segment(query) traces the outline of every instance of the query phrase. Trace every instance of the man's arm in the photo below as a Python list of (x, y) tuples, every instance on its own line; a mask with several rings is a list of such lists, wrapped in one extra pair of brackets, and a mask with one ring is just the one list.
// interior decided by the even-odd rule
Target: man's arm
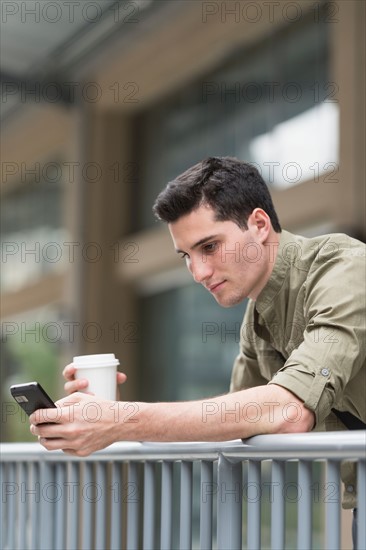
[[(210, 399), (197, 401), (170, 403), (138, 403), (105, 401), (90, 395), (75, 393), (59, 401), (58, 408), (37, 411), (30, 418), (32, 434), (39, 436), (41, 444), (49, 450), (62, 449), (66, 452), (80, 456), (86, 456), (117, 441), (222, 441), (240, 438), (244, 439), (258, 434), (304, 432), (311, 430), (314, 423), (314, 414), (293, 394), (283, 387), (272, 384), (244, 390)], [(41, 426), (42, 422), (55, 422), (55, 424)]]

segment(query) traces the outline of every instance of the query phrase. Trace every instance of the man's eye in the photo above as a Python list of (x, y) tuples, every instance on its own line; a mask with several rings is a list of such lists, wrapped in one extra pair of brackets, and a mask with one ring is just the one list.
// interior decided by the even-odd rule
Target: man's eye
[(182, 259), (186, 259), (188, 256), (188, 254), (184, 252), (180, 254), (180, 258)]
[(212, 253), (216, 250), (217, 246), (217, 243), (211, 243), (204, 245), (203, 250), (206, 254)]

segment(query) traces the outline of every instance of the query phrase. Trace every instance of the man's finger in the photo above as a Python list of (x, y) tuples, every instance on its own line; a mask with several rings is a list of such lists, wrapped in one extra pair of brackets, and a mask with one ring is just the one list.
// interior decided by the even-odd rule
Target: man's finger
[(62, 416), (62, 412), (60, 408), (56, 406), (56, 408), (39, 409), (30, 415), (29, 420), (30, 424), (37, 425), (51, 423), (56, 423), (61, 422)]
[(75, 380), (69, 381), (64, 384), (64, 389), (67, 394), (71, 394), (75, 392), (81, 391), (86, 389), (89, 383), (87, 379), (79, 379)]
[(48, 450), (50, 451), (53, 450), (61, 450), (63, 446), (67, 445), (66, 441), (63, 439), (49, 438), (39, 437), (38, 439), (40, 444)]
[(74, 377), (76, 370), (73, 364), (73, 363), (69, 364), (64, 368), (64, 369), (62, 373), (63, 377), (68, 380), (72, 380)]
[(121, 372), (117, 372), (117, 384), (122, 384), (126, 382), (127, 378), (126, 374), (125, 374)]

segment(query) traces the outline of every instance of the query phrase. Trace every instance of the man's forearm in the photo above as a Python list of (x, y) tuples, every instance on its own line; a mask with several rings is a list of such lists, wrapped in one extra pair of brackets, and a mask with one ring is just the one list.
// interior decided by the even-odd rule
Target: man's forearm
[(268, 433), (305, 432), (312, 428), (315, 416), (291, 392), (275, 384), (271, 384), (199, 401), (171, 403), (141, 403), (104, 401), (87, 394), (75, 393), (57, 402), (57, 409), (41, 409), (30, 416), (31, 431), (48, 450), (61, 449), (70, 454), (81, 456), (86, 456), (117, 441), (221, 441), (250, 437), (254, 435)]
[(249, 437), (260, 434), (269, 433), (301, 432), (311, 430), (313, 423), (313, 413), (304, 407), (301, 401), (297, 399), (294, 395), (280, 386), (269, 385), (249, 389), (213, 398), (198, 401), (166, 403), (129, 403), (127, 412), (119, 426), (117, 438), (121, 440), (156, 441), (221, 441)]

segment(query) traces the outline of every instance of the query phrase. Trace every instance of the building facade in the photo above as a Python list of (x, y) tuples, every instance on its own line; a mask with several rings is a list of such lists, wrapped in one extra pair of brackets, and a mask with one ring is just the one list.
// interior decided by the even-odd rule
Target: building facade
[[(308, 235), (341, 230), (364, 240), (365, 236), (365, 48), (365, 4), (357, 1), (317, 2), (300, 1), (294, 2), (112, 2), (101, 16), (91, 5), (73, 21), (75, 33), (66, 35), (68, 13), (63, 13), (64, 42), (36, 64), (33, 79), (5, 77), (2, 100), (4, 114), (2, 148), (2, 288), (3, 400), (8, 402), (7, 385), (37, 377), (57, 399), (62, 395), (61, 367), (78, 354), (114, 352), (129, 380), (122, 389), (122, 399), (171, 400), (207, 396), (227, 390), (245, 304), (224, 311), (190, 277), (182, 261), (176, 257), (167, 229), (153, 219), (151, 207), (158, 192), (177, 174), (208, 155), (229, 155), (256, 163), (270, 187), (283, 228)], [(52, 31), (52, 11), (35, 15), (16, 15), (33, 24), (43, 38)], [(10, 405), (4, 428), (4, 439), (12, 439), (14, 412)], [(26, 428), (24, 424), (14, 437), (25, 437)], [(7, 26), (12, 23), (11, 14), (7, 14)]]

